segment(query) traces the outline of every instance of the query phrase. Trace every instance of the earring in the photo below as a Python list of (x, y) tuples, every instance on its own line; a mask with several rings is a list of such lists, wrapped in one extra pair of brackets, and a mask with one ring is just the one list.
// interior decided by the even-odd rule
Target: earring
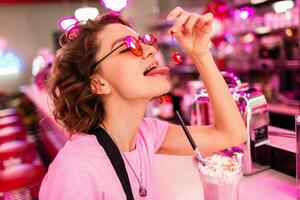
[(182, 57), (180, 53), (178, 52), (176, 52), (174, 42), (174, 37), (173, 39), (174, 35), (173, 37), (174, 32), (171, 32), (172, 39), (173, 51), (174, 52), (172, 58), (174, 63), (176, 64), (180, 64), (182, 61)]

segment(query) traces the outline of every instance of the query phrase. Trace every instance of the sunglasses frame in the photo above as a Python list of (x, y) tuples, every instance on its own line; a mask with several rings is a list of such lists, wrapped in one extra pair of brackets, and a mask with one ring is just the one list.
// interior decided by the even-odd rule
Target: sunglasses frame
[[(154, 35), (150, 34), (146, 34), (142, 37), (140, 37), (137, 39), (132, 36), (129, 36), (129, 35), (124, 38), (123, 43), (119, 45), (111, 51), (98, 61), (94, 64), (93, 63), (93, 68), (94, 68), (102, 61), (117, 50), (118, 49), (124, 45), (126, 45), (127, 48), (124, 50), (122, 51), (129, 50), (133, 55), (137, 56), (141, 56), (143, 54), (143, 50), (141, 45), (140, 43), (141, 41), (145, 44), (149, 45), (154, 46), (153, 44), (157, 43), (157, 39)], [(155, 40), (151, 43), (147, 43), (145, 39), (146, 35), (149, 35)], [(133, 44), (138, 45), (135, 49), (137, 49), (139, 50), (135, 53), (133, 48), (130, 43), (133, 41), (136, 42)], [(158, 43), (156, 49), (158, 52)]]

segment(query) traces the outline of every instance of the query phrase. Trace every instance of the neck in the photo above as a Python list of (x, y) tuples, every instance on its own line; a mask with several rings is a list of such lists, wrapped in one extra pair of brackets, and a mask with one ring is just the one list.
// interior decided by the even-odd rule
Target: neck
[(115, 100), (110, 100), (105, 101), (105, 118), (103, 122), (104, 127), (110, 135), (115, 141), (119, 147), (121, 151), (131, 151), (135, 149), (136, 141), (136, 137), (140, 123), (144, 115), (148, 101), (144, 100), (137, 101), (133, 102), (113, 99)]

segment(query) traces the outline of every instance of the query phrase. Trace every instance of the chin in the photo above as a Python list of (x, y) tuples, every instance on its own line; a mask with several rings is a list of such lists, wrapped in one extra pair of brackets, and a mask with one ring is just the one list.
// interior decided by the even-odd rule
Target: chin
[(123, 86), (126, 85), (122, 91), (127, 91), (121, 94), (123, 96), (128, 99), (150, 99), (164, 95), (170, 91), (171, 87), (171, 86), (170, 82), (166, 79), (165, 78), (163, 79), (159, 78), (161, 79), (153, 79), (150, 81), (144, 82), (140, 84), (132, 84), (128, 85), (124, 84)]
[(169, 81), (168, 80), (165, 86), (163, 94), (164, 94), (168, 93), (171, 89), (171, 85)]
[(154, 95), (155, 97), (163, 95), (169, 92), (171, 88), (171, 83), (170, 85), (169, 81), (165, 80), (167, 81), (162, 82), (164, 83), (159, 84), (159, 85), (155, 91), (155, 95)]

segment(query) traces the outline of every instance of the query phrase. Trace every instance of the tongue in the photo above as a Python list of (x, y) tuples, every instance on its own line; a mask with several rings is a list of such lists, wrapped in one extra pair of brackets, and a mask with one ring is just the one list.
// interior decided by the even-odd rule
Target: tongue
[(168, 73), (169, 69), (168, 67), (158, 67), (160, 68), (155, 68), (157, 69), (152, 70), (145, 75), (147, 76), (160, 75), (164, 75)]

